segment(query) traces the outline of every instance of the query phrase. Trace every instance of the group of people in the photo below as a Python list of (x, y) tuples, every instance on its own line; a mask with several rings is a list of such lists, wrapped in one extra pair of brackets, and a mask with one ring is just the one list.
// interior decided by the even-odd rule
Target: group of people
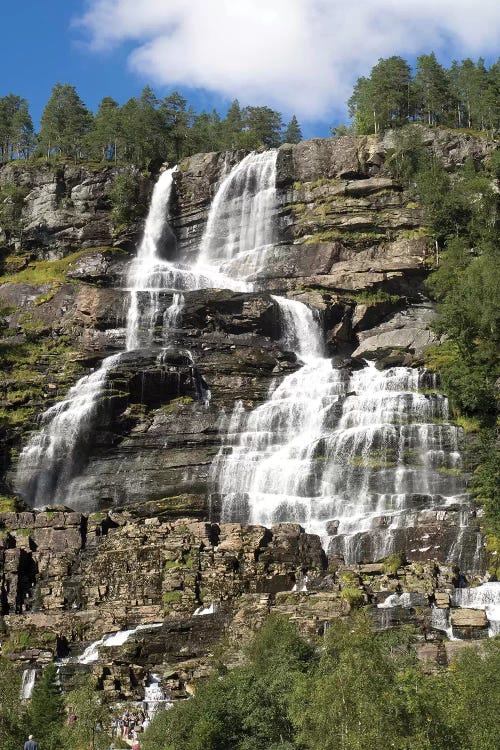
[[(149, 718), (142, 709), (134, 713), (126, 709), (122, 716), (114, 719), (112, 729), (112, 736), (135, 741), (133, 745), (134, 750), (138, 750), (139, 747), (138, 738), (139, 733), (146, 730), (150, 722)], [(137, 741), (137, 748), (134, 746)]]

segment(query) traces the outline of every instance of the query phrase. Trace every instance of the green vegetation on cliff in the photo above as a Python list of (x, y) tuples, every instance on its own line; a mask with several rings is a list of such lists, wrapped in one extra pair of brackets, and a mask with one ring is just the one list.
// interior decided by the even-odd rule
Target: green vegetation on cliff
[(3, 750), (19, 750), (27, 738), (26, 725), (26, 709), (19, 699), (21, 684), (21, 672), (7, 659), (0, 656), (0, 745)]
[[(27, 102), (14, 94), (0, 99), (0, 161), (33, 157), (71, 159), (76, 162), (93, 160), (128, 163), (143, 167), (164, 161), (176, 162), (194, 153), (236, 149), (270, 148), (285, 143), (298, 143), (303, 136), (295, 114), (285, 128), (280, 113), (266, 106), (251, 106), (241, 107), (237, 99), (233, 101), (224, 118), (216, 111), (195, 113), (194, 109), (177, 90), (159, 99), (150, 87), (146, 86), (139, 97), (130, 98), (122, 107), (110, 96), (102, 98), (95, 116), (84, 104), (73, 85), (56, 83), (42, 114), (40, 133), (34, 134)], [(0, 195), (0, 216), (3, 209)]]
[(51, 662), (45, 668), (39, 681), (34, 688), (30, 704), (29, 715), (30, 722), (34, 729), (29, 731), (35, 733), (45, 750), (58, 750), (61, 746), (61, 735), (64, 719), (64, 700), (62, 696), (57, 674), (57, 666)]
[(257, 748), (299, 750), (386, 750), (390, 747), (402, 750), (496, 750), (500, 727), (499, 697), (500, 639), (465, 651), (453, 667), (430, 675), (421, 668), (411, 647), (412, 634), (403, 631), (375, 633), (365, 615), (360, 613), (354, 617), (333, 622), (318, 651), (300, 637), (291, 622), (278, 618), (270, 618), (256, 637), (249, 653), (249, 663), (230, 672), (219, 664), (219, 673), (198, 686), (194, 698), (158, 715), (144, 736), (143, 750), (253, 750)]
[(483, 165), (468, 160), (460, 172), (450, 174), (423, 144), (421, 130), (414, 126), (404, 126), (393, 135), (394, 148), (387, 161), (394, 174), (418, 200), (424, 210), (429, 233), (435, 244), (434, 266), (427, 283), (429, 292), (438, 303), (439, 316), (435, 329), (445, 338), (441, 344), (427, 350), (426, 367), (439, 373), (444, 391), (448, 394), (454, 415), (470, 432), (477, 431), (479, 447), (477, 454), (478, 464), (472, 486), (485, 510), (484, 525), (486, 532), (497, 538), (492, 547), (500, 550), (500, 495), (497, 429), (500, 334), (500, 244), (499, 239), (500, 203), (497, 185), (500, 161), (497, 151)]

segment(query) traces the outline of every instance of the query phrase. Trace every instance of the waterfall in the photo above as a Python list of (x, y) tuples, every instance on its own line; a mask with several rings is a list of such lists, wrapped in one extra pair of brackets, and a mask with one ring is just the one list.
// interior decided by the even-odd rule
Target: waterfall
[[(301, 523), (310, 532), (319, 534), (331, 554), (342, 556), (349, 564), (365, 559), (381, 559), (395, 550), (397, 540), (426, 513), (439, 512), (464, 503), (464, 488), (461, 476), (446, 472), (459, 468), (458, 429), (445, 421), (448, 407), (445, 396), (417, 392), (425, 386), (426, 374), (417, 370), (399, 367), (380, 372), (372, 366), (350, 374), (333, 366), (330, 360), (318, 356), (320, 344), (313, 328), (308, 327), (301, 335), (296, 351), (305, 363), (300, 370), (284, 378), (265, 403), (248, 413), (237, 406), (230, 421), (224, 447), (214, 465), (214, 481), (223, 497), (222, 518), (266, 525), (287, 521)], [(444, 496), (443, 490), (452, 487), (454, 493)]]
[(228, 175), (222, 182), (212, 203), (195, 268), (200, 275), (212, 279), (214, 287), (222, 285), (226, 288), (246, 290), (248, 279), (258, 271), (265, 262), (266, 252), (275, 242), (276, 168), (277, 150), (270, 150), (259, 154), (252, 153), (245, 157)]
[(30, 668), (32, 669), (24, 669), (22, 676), (22, 680), (20, 692), (20, 700), (26, 701), (30, 699), (32, 694), (35, 683), (36, 677), (36, 669)]
[[(95, 424), (98, 417), (98, 407), (104, 395), (109, 372), (120, 362), (121, 354), (116, 354), (104, 359), (99, 369), (79, 380), (70, 390), (66, 398), (48, 409), (41, 417), (41, 429), (35, 433), (24, 448), (19, 458), (16, 480), (16, 489), (29, 505), (40, 509), (46, 505), (74, 503), (73, 492), (77, 493), (77, 485), (71, 488), (71, 483), (79, 474), (93, 439)], [(152, 343), (154, 329), (159, 308), (160, 293), (171, 279), (166, 268), (169, 264), (161, 259), (161, 243), (168, 231), (168, 208), (172, 186), (174, 168), (166, 171), (161, 174), (154, 188), (143, 236), (136, 258), (129, 270), (130, 302), (127, 317), (126, 346), (127, 350)], [(172, 320), (177, 322), (181, 309), (181, 294), (173, 301)], [(140, 296), (146, 299), (145, 311), (141, 309)]]
[(305, 362), (314, 362), (322, 358), (324, 354), (321, 329), (315, 312), (302, 303), (282, 297), (272, 296), (280, 308), (282, 324), (282, 342), (284, 347), (295, 352), (300, 359)]
[(165, 693), (160, 683), (160, 674), (152, 673), (148, 682), (145, 688), (144, 701), (146, 703), (146, 707), (148, 718), (151, 720), (160, 708), (166, 709), (171, 708), (173, 704), (166, 698)]
[(106, 647), (115, 647), (123, 645), (134, 634), (143, 630), (154, 629), (161, 627), (163, 623), (154, 623), (150, 624), (139, 625), (135, 628), (104, 635), (102, 638), (90, 644), (78, 658), (77, 661), (82, 664), (88, 664), (97, 661), (99, 657), (99, 648), (103, 646)]
[(216, 602), (213, 602), (207, 607), (200, 606), (194, 611), (193, 616), (204, 616), (214, 614), (216, 613), (218, 606)]
[(458, 607), (484, 610), (489, 623), (489, 636), (493, 637), (500, 634), (500, 582), (489, 582), (473, 588), (463, 588), (455, 589), (451, 595), (451, 600), (452, 606)]
[[(163, 347), (168, 339), (169, 330), (179, 325), (184, 301), (183, 290), (221, 287), (236, 290), (251, 290), (251, 283), (245, 278), (258, 270), (266, 250), (264, 242), (273, 238), (277, 150), (271, 150), (260, 154), (250, 153), (223, 179), (209, 213), (206, 230), (201, 244), (198, 262), (192, 267), (171, 262), (162, 256), (163, 246), (174, 240), (168, 221), (168, 209), (176, 167), (161, 174), (154, 188), (141, 242), (136, 257), (129, 266), (128, 287), (130, 295), (126, 331), (126, 351), (155, 345)], [(105, 391), (108, 373), (120, 362), (120, 353), (103, 360), (99, 369), (79, 380), (70, 390), (66, 399), (47, 410), (41, 417), (41, 428), (29, 441), (20, 455), (15, 488), (32, 507), (39, 508), (54, 503), (79, 505), (78, 475), (84, 464), (92, 442), (99, 404)], [(201, 379), (199, 389), (204, 403), (209, 404), (210, 392)], [(166, 309), (162, 295), (170, 290), (174, 292), (171, 305)]]
[(19, 458), (16, 480), (16, 489), (29, 505), (38, 508), (51, 504), (65, 504), (71, 479), (78, 474), (92, 440), (98, 404), (105, 390), (108, 373), (119, 361), (121, 355), (117, 354), (103, 360), (99, 369), (83, 377), (70, 389), (67, 398), (51, 407), (41, 416), (41, 429), (34, 434), (22, 451)]
[[(211, 468), (212, 489), (222, 497), (222, 520), (264, 524), (295, 522), (320, 536), (329, 553), (351, 563), (382, 558), (399, 549), (407, 549), (411, 539), (410, 529), (467, 508), (457, 428), (448, 423), (448, 401), (441, 394), (424, 392), (429, 385), (429, 375), (416, 369), (397, 367), (381, 372), (371, 365), (353, 373), (336, 367), (325, 357), (319, 315), (302, 303), (276, 296), (281, 316), (282, 346), (295, 352), (302, 367), (273, 386), (267, 401), (250, 412), (237, 402), (222, 439), (223, 445)], [(170, 329), (179, 327), (186, 291), (202, 288), (226, 288), (251, 292), (258, 272), (265, 267), (268, 251), (276, 241), (276, 150), (247, 155), (222, 179), (209, 211), (207, 223), (195, 263), (171, 262), (163, 256), (163, 246), (172, 239), (168, 224), (168, 209), (175, 169), (164, 172), (155, 186), (142, 241), (128, 274), (130, 296), (126, 336), (127, 349), (155, 346), (165, 350)], [(121, 355), (103, 361), (101, 369), (76, 383), (65, 401), (53, 407), (42, 417), (42, 428), (21, 453), (19, 488), (35, 507), (66, 498), (72, 477), (78, 472), (82, 442), (91, 440), (95, 409), (105, 387), (107, 373)], [(440, 556), (464, 564), (462, 538), (452, 531)], [(432, 555), (440, 546), (424, 540), (412, 552)], [(200, 375), (197, 384), (201, 400), (208, 405), (211, 393)], [(481, 549), (477, 547), (475, 564), (479, 566)], [(461, 534), (468, 534), (465, 521)]]
[[(130, 303), (127, 317), (126, 346), (127, 351), (152, 344), (155, 328), (160, 310), (160, 295), (163, 290), (175, 288), (175, 267), (169, 262), (163, 259), (161, 253), (161, 243), (169, 229), (168, 220), (168, 209), (173, 182), (174, 167), (161, 174), (154, 188), (147, 218), (145, 224), (143, 237), (136, 256), (130, 264), (128, 276), (128, 285), (130, 293)], [(145, 302), (141, 309), (141, 301)]]

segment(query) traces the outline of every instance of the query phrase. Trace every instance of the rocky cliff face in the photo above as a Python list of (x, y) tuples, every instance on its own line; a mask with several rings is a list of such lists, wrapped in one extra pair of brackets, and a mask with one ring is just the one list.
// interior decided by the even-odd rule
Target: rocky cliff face
[[(406, 564), (397, 556), (375, 565), (328, 567), (318, 536), (305, 534), (299, 526), (288, 524), (266, 527), (208, 523), (186, 518), (173, 521), (167, 516), (138, 518), (128, 513), (82, 515), (76, 512), (1, 513), (0, 577), (3, 618), (3, 654), (22, 663), (24, 668), (38, 669), (49, 660), (59, 658), (61, 678), (70, 687), (82, 672), (92, 670), (112, 697), (143, 699), (148, 673), (161, 672), (164, 686), (181, 698), (190, 681), (209, 673), (213, 666), (212, 652), (223, 636), (233, 661), (241, 659), (241, 646), (271, 611), (292, 618), (305, 635), (321, 635), (332, 618), (343, 616), (356, 607), (368, 605), (376, 627), (412, 624), (423, 636), (418, 655), (432, 665), (452, 660), (466, 641), (444, 644), (445, 631), (453, 627), (454, 636), (469, 640), (488, 638), (488, 621), (483, 610), (453, 606), (453, 588), (464, 582), (450, 566), (433, 564)], [(121, 645), (96, 644), (93, 659), (85, 649), (104, 635), (132, 631)]]
[[(401, 542), (409, 563), (405, 566), (346, 566), (338, 558), (329, 572), (319, 538), (291, 525), (260, 527), (218, 524), (220, 508), (218, 495), (210, 493), (210, 467), (221, 445), (221, 417), (230, 414), (237, 399), (250, 409), (266, 400), (270, 385), (298, 368), (297, 357), (283, 345), (282, 321), (273, 294), (281, 293), (319, 309), (329, 354), (351, 373), (363, 360), (376, 360), (377, 366), (421, 364), (424, 348), (437, 341), (430, 327), (434, 313), (422, 286), (435, 252), (426, 235), (422, 213), (385, 169), (392, 148), (390, 138), (344, 138), (308, 141), (279, 149), (277, 164), (278, 197), (275, 215), (279, 239), (253, 280), (257, 292), (244, 293), (213, 289), (185, 292), (181, 322), (171, 331), (171, 346), (160, 362), (154, 349), (125, 354), (110, 374), (79, 454), (79, 473), (65, 504), (79, 509), (2, 514), (2, 612), (12, 655), (37, 664), (57, 656), (71, 659), (63, 666), (67, 679), (88, 666), (76, 661), (85, 644), (110, 632), (163, 621), (162, 627), (134, 634), (118, 654), (104, 649), (94, 667), (105, 689), (139, 697), (147, 672), (160, 664), (174, 689), (207, 670), (211, 649), (223, 632), (235, 643), (273, 609), (293, 616), (307, 632), (321, 632), (328, 620), (362, 603), (372, 603), (375, 620), (382, 625), (410, 620), (430, 634), (433, 606), (449, 609), (444, 590), (458, 583), (457, 574), (445, 561), (466, 513), (470, 530), (463, 534), (464, 561), (480, 557), (482, 543), (470, 504), (425, 514)], [(25, 167), (17, 164), (0, 169), (0, 185), (23, 185), (22, 234), (4, 238), (4, 282), (0, 287), (3, 370), (0, 412), (4, 495), (12, 498), (18, 454), (46, 407), (61, 400), (78, 377), (98, 366), (104, 356), (123, 350), (129, 295), (124, 286), (137, 226), (114, 228), (110, 215), (109, 192), (118, 169)], [(170, 221), (176, 239), (165, 244), (164, 255), (189, 262), (195, 256), (218, 183), (243, 154), (200, 154), (184, 161), (176, 174)], [(465, 137), (430, 133), (429, 145), (450, 168), (488, 153), (488, 144)], [(452, 615), (464, 635), (483, 637), (489, 629), (484, 616)], [(420, 595), (409, 604), (377, 609), (386, 596), (403, 591)], [(444, 659), (437, 627), (426, 650)], [(309, 591), (291, 591), (306, 574), (314, 582)], [(196, 608), (208, 608), (217, 601), (218, 613), (193, 617)], [(148, 196), (153, 183), (137, 174), (141, 192)], [(159, 303), (162, 312), (172, 304), (172, 294), (164, 292)], [(211, 400), (203, 395), (208, 384)]]

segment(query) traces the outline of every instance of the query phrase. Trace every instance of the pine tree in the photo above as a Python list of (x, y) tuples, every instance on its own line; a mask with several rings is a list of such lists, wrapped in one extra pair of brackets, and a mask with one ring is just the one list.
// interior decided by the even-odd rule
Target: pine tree
[(245, 109), (245, 124), (257, 145), (261, 145), (270, 148), (275, 147), (280, 145), (281, 139), (282, 119), (280, 113), (265, 106), (258, 107), (250, 106)]
[(415, 77), (415, 88), (417, 100), (417, 109), (425, 118), (428, 125), (434, 125), (443, 121), (444, 115), (451, 100), (449, 82), (444, 69), (438, 62), (434, 53), (428, 55), (422, 55), (417, 58), (417, 73)]
[(40, 143), (49, 158), (52, 153), (59, 153), (67, 157), (74, 157), (75, 161), (82, 156), (82, 149), (85, 136), (92, 122), (92, 113), (87, 109), (77, 93), (75, 87), (68, 84), (56, 83), (52, 90), (52, 94), (43, 111), (41, 119)]
[(57, 670), (54, 664), (50, 663), (45, 668), (39, 681), (34, 688), (31, 701), (30, 712), (31, 730), (44, 750), (60, 750), (60, 736), (64, 723), (65, 712), (63, 699), (57, 677)]
[(4, 161), (15, 158), (28, 157), (34, 145), (33, 123), (29, 112), (28, 103), (25, 99), (13, 94), (8, 94), (7, 96), (0, 98), (0, 158)]
[(239, 102), (236, 98), (232, 103), (227, 112), (226, 117), (221, 124), (221, 129), (224, 149), (235, 149), (239, 147), (241, 142), (241, 137), (243, 129), (243, 117)]
[(362, 135), (377, 132), (377, 124), (376, 102), (373, 100), (371, 92), (371, 80), (365, 77), (360, 77), (357, 81), (354, 87), (353, 92), (347, 103), (350, 117), (353, 118), (355, 131), (358, 134)]
[(61, 746), (66, 750), (81, 750), (82, 747), (97, 750), (102, 750), (109, 747), (110, 739), (106, 730), (110, 726), (111, 712), (109, 706), (105, 701), (106, 694), (97, 689), (96, 680), (92, 675), (82, 679), (81, 685), (75, 690), (66, 693), (66, 703), (69, 713), (73, 713), (77, 718), (76, 722), (66, 725), (63, 731)]
[(221, 124), (220, 117), (214, 109), (211, 113), (202, 112), (194, 117), (194, 121), (189, 134), (189, 144), (195, 152), (208, 152), (222, 150), (224, 146), (221, 135)]
[(121, 110), (121, 122), (125, 148), (124, 156), (127, 160), (140, 167), (145, 167), (153, 160), (166, 158), (167, 145), (165, 131), (162, 121), (162, 116), (159, 110), (159, 102), (151, 88), (145, 86), (140, 97), (128, 100)]
[(8, 659), (0, 657), (0, 747), (4, 750), (19, 750), (22, 746), (23, 741), (27, 739), (26, 728), (25, 706), (19, 699), (21, 684), (20, 673)]
[(284, 132), (283, 137), (283, 143), (287, 143), (294, 144), (299, 143), (302, 139), (302, 134), (300, 126), (295, 115), (293, 115)]
[(91, 150), (104, 161), (112, 158), (116, 162), (121, 151), (121, 147), (123, 140), (122, 131), (121, 114), (118, 103), (110, 97), (105, 97), (101, 101), (91, 129), (88, 134), (87, 141)]
[(168, 145), (168, 156), (170, 160), (176, 162), (189, 153), (189, 144), (190, 126), (194, 116), (191, 108), (187, 109), (187, 101), (179, 92), (175, 91), (161, 101), (160, 111), (162, 118), (162, 124), (165, 131)]

